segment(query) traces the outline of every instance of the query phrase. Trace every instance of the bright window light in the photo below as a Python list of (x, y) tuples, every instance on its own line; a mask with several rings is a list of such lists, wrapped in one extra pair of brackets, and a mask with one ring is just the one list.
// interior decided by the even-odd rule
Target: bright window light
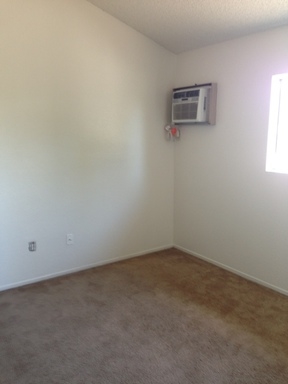
[(270, 109), (269, 122), (268, 137), (266, 161), (266, 171), (269, 172), (284, 173), (288, 174), (288, 73), (272, 76), (270, 103)]

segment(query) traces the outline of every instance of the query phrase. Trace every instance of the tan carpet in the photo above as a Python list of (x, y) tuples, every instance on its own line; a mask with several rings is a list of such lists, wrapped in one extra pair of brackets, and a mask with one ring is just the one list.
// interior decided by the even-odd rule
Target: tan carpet
[(7, 384), (91, 384), (129, 384), (189, 384), (288, 384), (288, 298), (176, 250), (172, 249), (32, 285), (0, 293), (0, 383)]

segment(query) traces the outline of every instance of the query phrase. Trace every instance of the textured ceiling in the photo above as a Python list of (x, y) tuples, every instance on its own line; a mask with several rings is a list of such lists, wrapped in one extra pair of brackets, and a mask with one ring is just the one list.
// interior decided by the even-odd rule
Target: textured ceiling
[(246, 35), (262, 31), (279, 26), (288, 25), (288, 0), (87, 0), (91, 3), (140, 32), (174, 53), (179, 53)]

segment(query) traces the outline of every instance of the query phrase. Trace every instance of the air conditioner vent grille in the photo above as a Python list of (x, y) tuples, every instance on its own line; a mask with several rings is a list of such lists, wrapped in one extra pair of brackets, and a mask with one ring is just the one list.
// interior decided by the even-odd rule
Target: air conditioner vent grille
[(192, 120), (197, 118), (197, 108), (198, 104), (196, 103), (181, 103), (173, 105), (173, 116), (175, 120)]

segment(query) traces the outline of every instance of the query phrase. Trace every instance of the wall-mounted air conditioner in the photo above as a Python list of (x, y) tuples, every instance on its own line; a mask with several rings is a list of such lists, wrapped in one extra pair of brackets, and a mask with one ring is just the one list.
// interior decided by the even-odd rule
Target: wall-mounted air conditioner
[(207, 84), (197, 85), (173, 89), (172, 104), (172, 124), (185, 124), (204, 123), (214, 125), (216, 124), (216, 109), (217, 87), (217, 83), (209, 83)]

